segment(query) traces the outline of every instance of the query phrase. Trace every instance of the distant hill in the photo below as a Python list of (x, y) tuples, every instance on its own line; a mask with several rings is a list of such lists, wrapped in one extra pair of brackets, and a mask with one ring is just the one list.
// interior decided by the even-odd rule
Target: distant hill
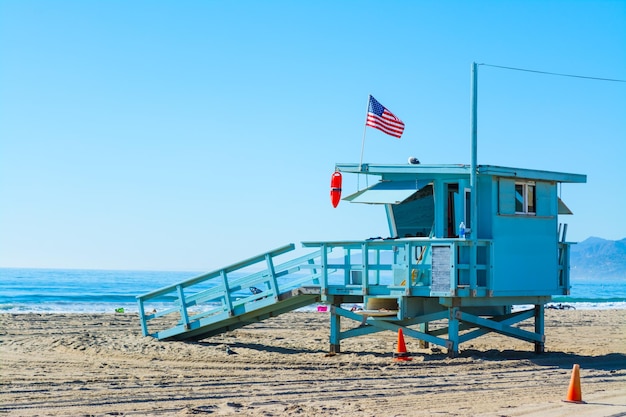
[(570, 278), (601, 279), (622, 279), (626, 280), (626, 238), (617, 241), (607, 240), (596, 237), (591, 237), (571, 247), (570, 266)]

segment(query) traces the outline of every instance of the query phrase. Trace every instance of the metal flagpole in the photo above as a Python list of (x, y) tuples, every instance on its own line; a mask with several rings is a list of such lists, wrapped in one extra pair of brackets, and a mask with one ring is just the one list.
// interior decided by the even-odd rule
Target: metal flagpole
[(471, 208), (470, 217), (471, 229), (470, 234), (471, 240), (475, 241), (477, 238), (477, 197), (476, 193), (477, 181), (477, 94), (478, 72), (478, 66), (474, 61), (472, 64), (472, 80), (471, 103), (471, 161), (470, 186), (471, 190), (470, 201)]
[(477, 65), (474, 61), (472, 64), (472, 71), (471, 110), (471, 146), (470, 201), (470, 236), (469, 265), (470, 269), (469, 273), (470, 287), (471, 292), (477, 287), (477, 272), (476, 268), (477, 260), (477, 251), (478, 229), (477, 221), (478, 217), (477, 202), (477, 105), (477, 94), (478, 70)]

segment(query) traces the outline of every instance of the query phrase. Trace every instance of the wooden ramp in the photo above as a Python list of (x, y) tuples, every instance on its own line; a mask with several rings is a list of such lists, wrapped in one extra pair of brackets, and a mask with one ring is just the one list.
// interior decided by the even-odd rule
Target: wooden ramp
[(282, 263), (276, 262), (280, 256), (294, 249), (294, 245), (290, 244), (235, 264), (137, 297), (143, 336), (152, 336), (161, 340), (198, 340), (228, 331), (315, 303), (320, 301), (320, 271), (313, 266), (314, 260), (320, 256), (320, 251)]
[(169, 330), (177, 334), (167, 337), (160, 337), (165, 340), (199, 340), (242, 327), (251, 323), (256, 323), (305, 306), (319, 301), (320, 290), (319, 287), (312, 286), (310, 287), (302, 287), (279, 294), (278, 301), (267, 304), (266, 299), (255, 301), (258, 305), (246, 312), (225, 318), (218, 316), (193, 321), (186, 328), (182, 323)]

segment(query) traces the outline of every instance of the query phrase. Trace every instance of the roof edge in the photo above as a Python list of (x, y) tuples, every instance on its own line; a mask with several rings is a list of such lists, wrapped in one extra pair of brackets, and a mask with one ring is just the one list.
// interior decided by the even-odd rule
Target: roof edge
[[(427, 174), (470, 175), (471, 171), (470, 165), (466, 164), (379, 164), (364, 163), (362, 164), (353, 163), (336, 163), (335, 168), (341, 172), (371, 175), (400, 174), (416, 175)], [(503, 177), (531, 179), (551, 181), (567, 183), (586, 183), (587, 179), (587, 175), (579, 174), (522, 168), (506, 167), (491, 165), (478, 165), (478, 175), (487, 175)]]

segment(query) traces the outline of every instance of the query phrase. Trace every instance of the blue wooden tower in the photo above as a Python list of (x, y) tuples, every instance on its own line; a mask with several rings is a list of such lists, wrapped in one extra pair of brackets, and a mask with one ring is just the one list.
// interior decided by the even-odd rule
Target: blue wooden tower
[[(302, 242), (303, 247), (318, 249), (307, 255), (292, 260), (287, 254), (296, 247), (291, 244), (206, 274), (137, 297), (143, 333), (161, 339), (202, 339), (311, 304), (322, 303), (330, 305), (330, 353), (340, 353), (342, 340), (383, 331), (403, 330), (404, 335), (444, 347), (452, 357), (458, 353), (461, 344), (490, 332), (495, 332), (534, 343), (536, 353), (544, 350), (544, 306), (553, 296), (569, 294), (569, 244), (566, 240), (567, 226), (559, 223), (558, 214), (572, 214), (558, 196), (559, 183), (585, 183), (585, 175), (494, 166), (477, 166), (473, 177), (471, 165), (429, 165), (415, 164), (386, 165), (360, 164), (336, 164), (339, 173), (374, 176), (374, 185), (343, 198), (352, 203), (380, 204), (385, 207), (390, 237), (352, 241)], [(534, 320), (533, 332), (518, 326), (520, 321)], [(346, 330), (341, 319), (354, 320), (354, 327)], [(436, 320), (440, 324), (435, 328), (430, 324)]]
[[(406, 336), (444, 347), (451, 356), (457, 355), (461, 344), (490, 332), (494, 332), (534, 343), (536, 353), (544, 352), (544, 306), (553, 296), (569, 294), (569, 263), (570, 243), (566, 241), (567, 225), (559, 223), (558, 214), (572, 214), (557, 194), (560, 183), (586, 183), (586, 175), (477, 164), (476, 128), (477, 66), (472, 64), (472, 152), (470, 165), (425, 165), (414, 163), (395, 165), (360, 163), (336, 165), (334, 178), (342, 173), (372, 176), (374, 185), (343, 198), (352, 203), (380, 204), (385, 207), (389, 228), (389, 237), (354, 241), (302, 242), (303, 247), (317, 249), (309, 254), (293, 259), (288, 256), (295, 246), (290, 244), (246, 260), (137, 297), (142, 333), (162, 340), (203, 339), (312, 304), (321, 303), (330, 305), (330, 353), (340, 353), (342, 340), (383, 331), (402, 331)], [(518, 323), (527, 320), (534, 320), (534, 330), (523, 329)], [(342, 318), (354, 321), (353, 328), (342, 324)]]
[[(586, 182), (585, 175), (492, 166), (477, 166), (475, 187), (471, 186), (472, 167), (468, 165), (410, 165), (337, 164), (336, 171), (378, 177), (376, 184), (344, 198), (352, 203), (380, 204), (385, 206), (391, 238), (369, 240), (364, 242), (305, 242), (304, 246), (325, 248), (341, 246), (348, 254), (341, 264), (325, 263), (327, 269), (350, 270), (344, 295), (331, 291), (323, 298), (336, 306), (332, 313), (337, 316), (331, 324), (331, 351), (338, 351), (340, 339), (393, 327), (385, 317), (394, 316), (391, 322), (402, 327), (405, 335), (447, 347), (451, 354), (458, 352), (459, 344), (491, 331), (533, 342), (538, 353), (544, 350), (543, 308), (553, 295), (569, 294), (569, 244), (566, 240), (567, 225), (559, 225), (558, 214), (572, 214), (558, 196), (558, 184)], [(355, 283), (363, 286), (363, 311), (347, 312), (339, 308)], [(364, 316), (377, 317), (371, 326), (363, 326), (348, 332), (340, 332), (339, 316), (357, 320)], [(524, 330), (514, 325), (529, 318), (535, 320), (535, 332)], [(447, 320), (447, 328), (431, 332), (427, 324), (436, 320)], [(475, 209), (472, 204), (472, 193), (476, 194)], [(383, 281), (384, 292), (378, 287)], [(388, 261), (390, 268), (383, 267)]]

